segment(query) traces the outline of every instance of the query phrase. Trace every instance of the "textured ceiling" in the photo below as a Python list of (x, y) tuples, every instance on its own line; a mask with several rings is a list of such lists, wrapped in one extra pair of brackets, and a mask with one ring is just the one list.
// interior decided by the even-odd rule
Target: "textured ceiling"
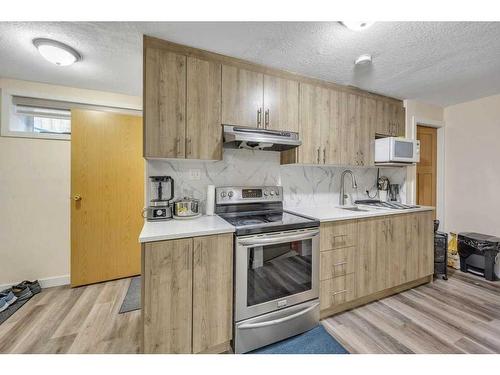
[[(353, 32), (334, 22), (324, 23), (244, 22), (222, 23), (140, 23), (128, 22), (62, 23), (22, 23), (0, 22), (0, 76), (55, 84), (135, 95), (142, 95), (142, 33), (179, 43), (245, 59), (259, 63), (346, 85), (351, 85), (390, 96), (418, 100), (444, 106), (500, 93), (500, 22), (379, 22), (363, 32)], [(30, 41), (36, 37), (53, 38), (68, 44), (77, 49), (83, 56), (83, 61), (68, 67), (57, 67), (42, 59)], [(374, 63), (369, 67), (355, 68), (353, 62), (358, 55), (372, 53)]]

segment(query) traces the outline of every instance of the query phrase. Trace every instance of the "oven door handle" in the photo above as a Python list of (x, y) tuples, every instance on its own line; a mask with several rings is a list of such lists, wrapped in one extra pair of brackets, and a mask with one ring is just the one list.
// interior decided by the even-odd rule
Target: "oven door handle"
[(248, 323), (238, 326), (238, 329), (251, 329), (264, 327), (268, 326), (275, 325), (294, 319), (306, 314), (312, 310), (319, 306), (319, 303), (316, 303), (311, 306), (307, 308), (289, 316), (283, 318), (267, 321), (255, 323)]
[(250, 246), (270, 244), (287, 242), (291, 241), (295, 241), (312, 238), (318, 234), (319, 234), (319, 231), (315, 231), (311, 232), (308, 232), (304, 234), (294, 235), (279, 236), (275, 237), (264, 238), (242, 239), (238, 240), (238, 244), (245, 246)]

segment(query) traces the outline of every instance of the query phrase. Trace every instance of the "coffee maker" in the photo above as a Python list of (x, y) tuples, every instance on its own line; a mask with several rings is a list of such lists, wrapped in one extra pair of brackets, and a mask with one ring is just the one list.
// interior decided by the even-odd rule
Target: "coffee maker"
[[(148, 221), (167, 220), (173, 218), (173, 209), (170, 202), (174, 197), (174, 181), (172, 177), (168, 176), (150, 176), (150, 197), (151, 197), (149, 205), (146, 210), (147, 214), (146, 216)], [(167, 199), (164, 192), (165, 187), (169, 187), (169, 194)]]

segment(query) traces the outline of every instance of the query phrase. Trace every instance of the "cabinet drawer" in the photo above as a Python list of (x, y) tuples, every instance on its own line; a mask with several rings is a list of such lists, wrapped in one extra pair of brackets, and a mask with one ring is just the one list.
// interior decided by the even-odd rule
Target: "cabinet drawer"
[(320, 282), (320, 309), (322, 310), (353, 300), (355, 295), (355, 278), (353, 273), (348, 275), (342, 276)]
[(357, 242), (357, 220), (349, 220), (351, 221), (346, 221), (327, 223), (321, 224), (320, 231), (320, 251), (323, 251), (346, 247), (355, 246)]
[(320, 280), (326, 280), (340, 276), (346, 275), (354, 272), (355, 268), (356, 251), (357, 251), (356, 247), (349, 247), (321, 252), (320, 257)]

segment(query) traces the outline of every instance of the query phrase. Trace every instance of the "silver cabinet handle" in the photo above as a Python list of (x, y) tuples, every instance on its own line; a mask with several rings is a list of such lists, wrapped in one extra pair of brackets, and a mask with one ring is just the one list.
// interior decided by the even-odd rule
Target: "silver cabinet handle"
[(180, 139), (181, 138), (177, 137), (175, 139), (175, 155), (178, 156), (179, 154)]
[(345, 293), (349, 290), (346, 289), (344, 290), (343, 290), (332, 293), (332, 296), (335, 296), (339, 294)]
[(268, 125), (269, 127), (269, 122), (270, 110), (268, 109), (266, 109), (265, 114), (265, 127), (267, 130)]
[(326, 164), (326, 148), (324, 148), (323, 151), (323, 164)]
[(259, 108), (257, 111), (257, 126), (259, 127), (261, 126), (262, 114), (262, 108)]
[(186, 153), (189, 155), (191, 155), (191, 148), (192, 150), (191, 143), (191, 138), (187, 138), (186, 145), (186, 150), (187, 148)]
[(342, 261), (344, 262), (341, 262), (333, 264), (333, 266), (338, 266), (347, 264), (347, 261)]
[(311, 231), (313, 232), (308, 232), (304, 234), (295, 235), (279, 236), (275, 237), (265, 238), (244, 239), (238, 240), (238, 244), (245, 246), (252, 246), (269, 244), (280, 243), (291, 241), (295, 241), (300, 240), (312, 238), (320, 233), (318, 231)]
[(321, 163), (320, 162), (320, 148), (318, 148), (317, 151), (317, 164)]
[(315, 303), (315, 304), (303, 310), (289, 316), (283, 318), (267, 321), (256, 323), (251, 323), (243, 324), (238, 327), (238, 329), (248, 329), (259, 328), (268, 326), (275, 325), (294, 319), (306, 314), (319, 306), (319, 303)]

